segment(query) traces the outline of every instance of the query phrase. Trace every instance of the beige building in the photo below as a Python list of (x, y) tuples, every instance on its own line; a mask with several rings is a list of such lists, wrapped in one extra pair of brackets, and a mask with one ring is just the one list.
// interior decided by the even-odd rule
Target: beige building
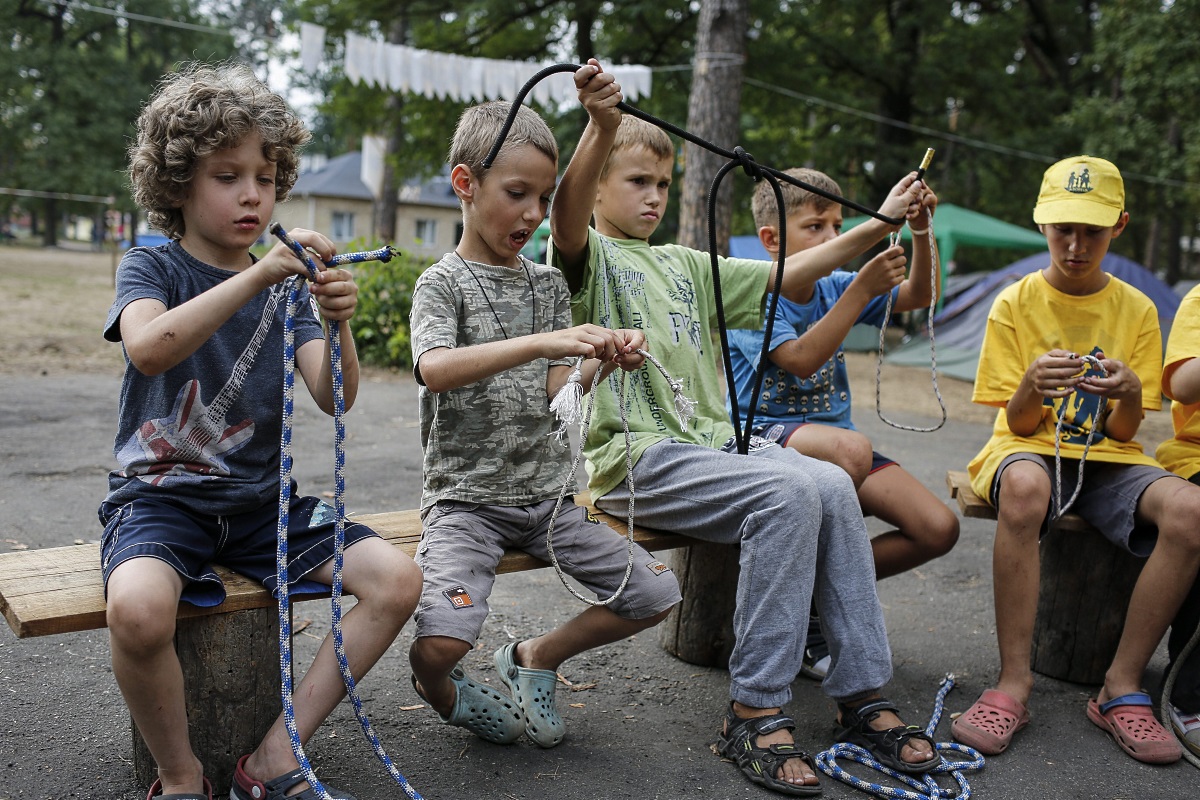
[[(287, 229), (298, 227), (319, 231), (330, 237), (340, 249), (353, 242), (372, 244), (376, 241), (374, 196), (361, 177), (362, 153), (352, 152), (334, 158), (319, 167), (301, 173), (287, 201), (276, 206), (275, 219)], [(405, 253), (436, 258), (456, 247), (461, 229), (461, 210), (447, 178), (441, 176), (422, 183), (412, 182), (400, 187), (396, 217), (396, 240), (390, 243)]]

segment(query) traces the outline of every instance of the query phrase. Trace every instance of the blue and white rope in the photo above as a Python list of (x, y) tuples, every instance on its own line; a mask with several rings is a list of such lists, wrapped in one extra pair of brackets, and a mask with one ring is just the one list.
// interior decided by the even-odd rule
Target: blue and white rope
[[(287, 539), (291, 486), (292, 455), (291, 448), (295, 366), (294, 319), (300, 308), (300, 277), (289, 278), (289, 296), (284, 325), (284, 373), (279, 506), (277, 525), (277, 573), (281, 686), (285, 725), (289, 734), (293, 753), (305, 778), (321, 800), (333, 800), (317, 778), (306, 755), (295, 724), (293, 697)], [(364, 711), (345, 653), (341, 622), (342, 576), (345, 542), (344, 474), (345, 470), (345, 404), (339, 324), (330, 324), (328, 328), (334, 401), (335, 441), (335, 462), (334, 467), (335, 543), (332, 590), (332, 629), (334, 648), (341, 676), (365, 736), (379, 759), (407, 796), (413, 800), (421, 800), (421, 795), (414, 789), (388, 756)], [(391, 247), (373, 251), (338, 255), (326, 262), (326, 267), (377, 260), (386, 262), (396, 253)], [(310, 279), (316, 280), (318, 269), (309, 252), (289, 236), (277, 222), (269, 230), (290, 248), (307, 266)]]
[[(954, 752), (963, 754), (967, 760), (948, 760), (943, 756), (941, 763), (928, 772), (917, 776), (901, 773), (880, 763), (865, 749), (849, 743), (838, 743), (816, 755), (815, 760), (820, 770), (835, 779), (875, 796), (900, 800), (969, 800), (971, 793), (970, 785), (963, 773), (984, 768), (984, 757), (972, 748), (954, 742), (937, 742), (934, 748), (940, 753)], [(898, 788), (862, 779), (848, 772), (837, 764), (838, 758), (856, 762), (905, 783), (911, 790)], [(924, 733), (932, 738), (943, 713), (945, 698), (954, 686), (954, 674), (948, 674), (943, 680), (935, 701), (933, 713)], [(957, 788), (941, 788), (934, 777), (938, 775), (949, 775), (957, 784)]]

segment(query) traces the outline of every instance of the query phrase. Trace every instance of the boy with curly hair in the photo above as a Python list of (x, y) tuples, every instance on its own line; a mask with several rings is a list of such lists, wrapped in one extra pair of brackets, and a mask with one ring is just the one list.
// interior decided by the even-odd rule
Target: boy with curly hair
[[(266, 229), (277, 201), (286, 198), (297, 176), (298, 150), (310, 137), (285, 103), (242, 65), (197, 66), (165, 78), (138, 118), (136, 141), (129, 150), (134, 198), (172, 241), (159, 247), (131, 249), (122, 259), (104, 336), (124, 346), (126, 361), (109, 492), (98, 512), (103, 525), (102, 556), (114, 674), (135, 722), (159, 768), (148, 797), (211, 798), (212, 787), (190, 745), (181, 663), (173, 645), (178, 602), (215, 606), (226, 596), (212, 563), (222, 564), (276, 591), (276, 524), (279, 484), (286, 278), (307, 275), (306, 266), (282, 243), (258, 260), (248, 250)], [(413, 561), (363, 525), (347, 524), (343, 584), (359, 601), (344, 617), (345, 648), (354, 678), (360, 679), (390, 645), (415, 607), (422, 579)], [(340, 326), (346, 405), (353, 404), (358, 385), (358, 365), (349, 324), (356, 306), (357, 287), (346, 270), (325, 269), (303, 293), (302, 311), (295, 320), (295, 359), (310, 393), (323, 411), (333, 414), (333, 386), (325, 324)], [(333, 580), (334, 514), (329, 504), (293, 493), (289, 532), (289, 591), (298, 594), (322, 591)], [(232, 779), (232, 800), (315, 799), (298, 767), (281, 714), (254, 752), (241, 757)], [(345, 695), (331, 639), (327, 637), (295, 692), (295, 723), (304, 742)], [(294, 229), (292, 237), (327, 260), (336, 253), (330, 240), (316, 232)]]

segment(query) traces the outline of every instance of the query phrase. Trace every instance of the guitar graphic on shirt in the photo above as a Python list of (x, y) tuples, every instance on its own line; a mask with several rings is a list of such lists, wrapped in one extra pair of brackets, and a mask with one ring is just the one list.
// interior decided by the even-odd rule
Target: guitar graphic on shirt
[(137, 478), (153, 485), (160, 485), (181, 478), (187, 482), (231, 474), (225, 458), (253, 439), (254, 420), (248, 418), (227, 425), (226, 419), (229, 409), (239, 395), (275, 317), (275, 311), (290, 282), (274, 286), (269, 295), (257, 328), (235, 363), (230, 377), (210, 403), (203, 402), (201, 381), (194, 378), (184, 383), (177, 394), (170, 415), (143, 422), (118, 453), (123, 475)]

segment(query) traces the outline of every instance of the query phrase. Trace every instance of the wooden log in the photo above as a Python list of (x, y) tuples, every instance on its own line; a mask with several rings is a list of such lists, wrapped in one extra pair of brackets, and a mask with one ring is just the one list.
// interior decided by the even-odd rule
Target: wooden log
[(670, 563), (681, 588), (682, 600), (659, 627), (660, 644), (669, 653), (689, 663), (707, 667), (727, 668), (734, 644), (733, 617), (739, 573), (739, 546), (705, 543), (697, 541), (687, 548), (676, 550), (670, 554)]
[[(238, 758), (254, 750), (281, 711), (279, 660), (279, 630), (277, 612), (273, 607), (178, 620), (175, 640), (183, 670), (191, 747), (203, 762), (205, 773), (217, 794), (227, 794)], [(157, 767), (136, 726), (132, 726), (134, 769), (138, 784), (148, 787), (157, 777)], [(296, 675), (297, 682), (304, 670), (298, 669)]]
[(1080, 684), (1101, 684), (1114, 655), (1124, 626), (1130, 597), (1144, 561), (1111, 544), (1097, 531), (1057, 530), (1046, 536), (1041, 543), (1040, 590), (1032, 653), (1032, 669), (1044, 675)]

